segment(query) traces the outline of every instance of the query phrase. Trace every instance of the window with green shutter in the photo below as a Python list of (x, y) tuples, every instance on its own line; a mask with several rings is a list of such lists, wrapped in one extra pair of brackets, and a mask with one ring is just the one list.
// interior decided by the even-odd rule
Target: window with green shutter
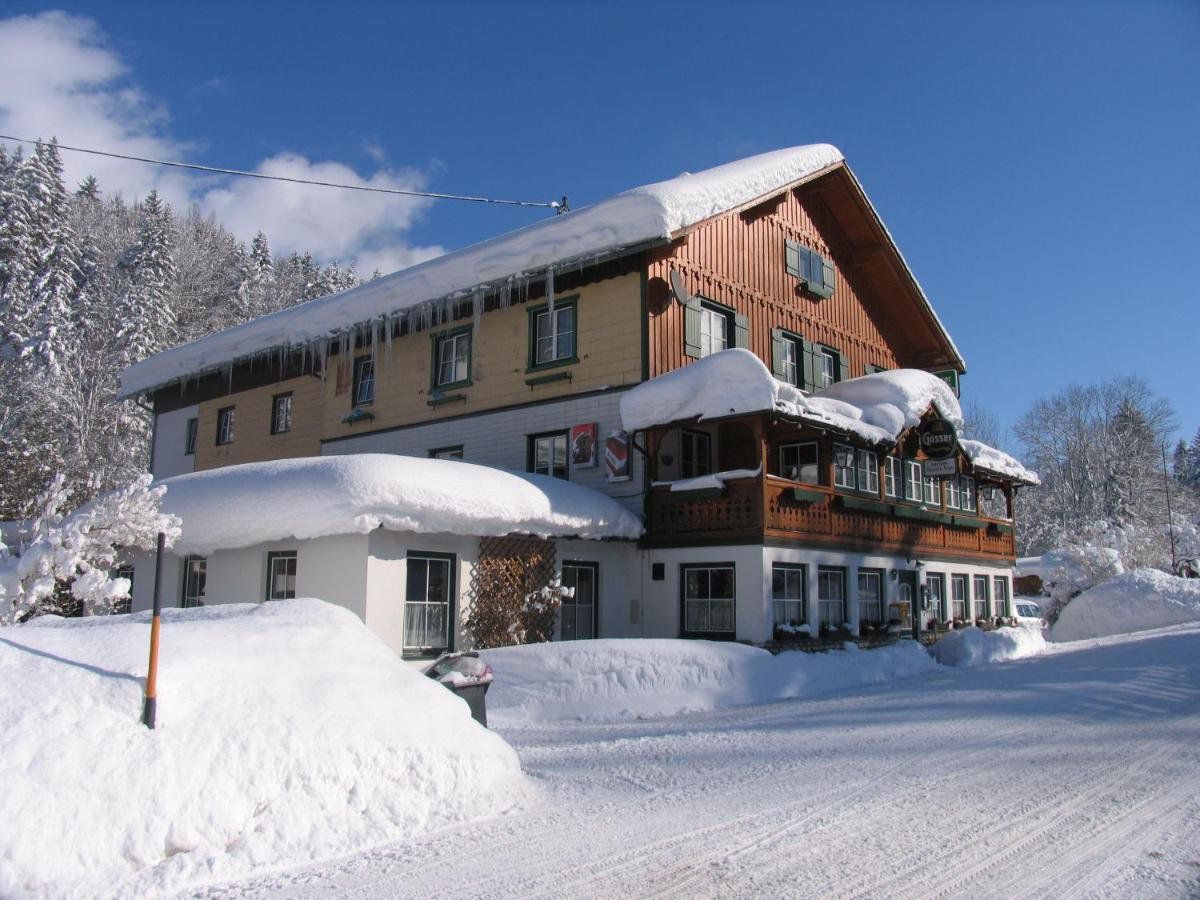
[(749, 318), (737, 313), (731, 308), (706, 299), (692, 297), (685, 308), (685, 355), (695, 358), (701, 358), (731, 347), (749, 348)]
[(835, 267), (830, 259), (794, 241), (785, 241), (785, 268), (789, 274), (800, 279), (806, 291), (822, 298), (830, 298), (834, 293), (836, 278)]

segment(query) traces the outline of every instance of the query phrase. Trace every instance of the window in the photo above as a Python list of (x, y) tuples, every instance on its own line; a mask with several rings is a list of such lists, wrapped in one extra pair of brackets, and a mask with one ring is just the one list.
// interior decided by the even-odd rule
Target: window
[(960, 621), (967, 620), (967, 575), (956, 574), (951, 576), (952, 608), (951, 613), (953, 618)]
[(576, 361), (577, 315), (575, 301), (556, 301), (552, 314), (548, 305), (530, 311), (531, 343), (530, 368)]
[(940, 478), (933, 476), (923, 478), (923, 483), (924, 489), (923, 493), (924, 503), (928, 505), (941, 506), (941, 493)]
[(859, 569), (858, 574), (858, 595), (860, 624), (879, 626), (883, 624), (883, 573), (879, 570)]
[(906, 470), (905, 499), (918, 502), (922, 501), (923, 491), (923, 474), (921, 464), (915, 461), (905, 460)]
[(800, 343), (796, 338), (784, 335), (780, 339), (780, 359), (779, 370), (783, 380), (795, 386), (801, 386), (801, 372), (800, 363), (802, 350)]
[(735, 572), (733, 563), (709, 565), (681, 565), (681, 578), (683, 630), (684, 635), (717, 635), (731, 637), (735, 634), (734, 606)]
[(888, 456), (885, 460), (884, 484), (886, 496), (897, 497), (901, 496), (902, 478), (902, 460), (894, 456)]
[(945, 577), (941, 574), (930, 573), (926, 577), (926, 582), (928, 589), (932, 614), (940, 621), (947, 621), (947, 610), (945, 604)]
[(946, 507), (952, 509), (956, 509), (960, 508), (960, 496), (959, 481), (957, 477), (951, 477), (943, 479)]
[(573, 596), (563, 597), (560, 612), (560, 640), (581, 640), (597, 638), (598, 584), (598, 563), (565, 561), (562, 565), (562, 587), (573, 589)]
[(440, 448), (429, 451), (429, 457), (435, 459), (441, 459), (464, 460), (464, 449), (462, 445)]
[(218, 410), (217, 421), (216, 445), (226, 445), (231, 443), (234, 438), (234, 417), (235, 407), (230, 406)]
[(793, 480), (813, 484), (820, 484), (818, 444), (813, 443), (805, 443), (785, 444), (780, 446), (780, 476)]
[(822, 348), (815, 359), (820, 370), (816, 374), (816, 383), (817, 389), (822, 389), (830, 386), (839, 380), (839, 357), (837, 353), (827, 348)]
[(997, 617), (1005, 617), (1009, 615), (1008, 607), (1009, 595), (1009, 590), (1008, 579), (1003, 576), (993, 576), (993, 582), (994, 594), (993, 598), (994, 612)]
[(452, 648), (452, 628), (455, 588), (454, 568), (456, 557), (450, 553), (410, 552), (406, 561), (406, 591), (405, 598), (403, 652), (404, 656), (433, 656)]
[(835, 471), (835, 486), (853, 489), (857, 486), (854, 467), (855, 452), (853, 448), (847, 445), (839, 444), (833, 444)]
[(824, 298), (832, 296), (835, 285), (835, 273), (833, 263), (819, 254), (794, 241), (785, 241), (785, 266), (788, 273), (798, 278), (803, 282), (805, 290)]
[(184, 572), (181, 605), (186, 608), (203, 606), (206, 594), (206, 577), (207, 563), (206, 558), (198, 556), (186, 556), (183, 562), (183, 568)]
[(707, 433), (689, 430), (682, 430), (681, 436), (680, 473), (682, 478), (687, 479), (710, 474), (712, 470), (711, 459), (711, 437)]
[(801, 565), (777, 563), (772, 566), (772, 598), (774, 622), (775, 627), (788, 626), (793, 628), (803, 625), (808, 621), (805, 600), (806, 569)]
[(292, 418), (293, 396), (290, 392), (274, 396), (272, 406), (271, 434), (280, 434), (290, 431)]
[(702, 305), (700, 312), (700, 357), (707, 356), (725, 349), (731, 346), (730, 338), (731, 326), (729, 313), (722, 309), (706, 305)]
[(856, 454), (856, 474), (858, 490), (878, 495), (879, 487), (879, 469), (877, 455), (871, 451), (859, 449)]
[(822, 567), (818, 571), (818, 593), (819, 621), (822, 628), (838, 628), (845, 622), (845, 572), (841, 569)]
[(530, 436), (528, 440), (528, 471), (564, 479), (569, 478), (567, 450), (568, 442), (567, 432), (563, 431)]
[(194, 455), (196, 450), (196, 445), (198, 426), (198, 418), (189, 418), (186, 423), (185, 442), (184, 455)]
[(973, 577), (974, 597), (974, 619), (984, 619), (988, 617), (989, 598), (988, 593), (988, 577), (980, 574)]
[(297, 551), (272, 551), (267, 554), (267, 582), (265, 599), (268, 601), (292, 599), (296, 598)]
[(433, 336), (433, 388), (441, 388), (462, 386), (470, 383), (471, 342), (471, 328), (465, 328)]
[(354, 359), (353, 377), (352, 402), (354, 406), (364, 405), (374, 403), (375, 367), (373, 358), (369, 356), (361, 356)]
[(960, 508), (964, 511), (972, 513), (976, 513), (976, 507), (975, 484), (973, 478), (966, 476), (960, 476), (959, 480), (960, 494)]

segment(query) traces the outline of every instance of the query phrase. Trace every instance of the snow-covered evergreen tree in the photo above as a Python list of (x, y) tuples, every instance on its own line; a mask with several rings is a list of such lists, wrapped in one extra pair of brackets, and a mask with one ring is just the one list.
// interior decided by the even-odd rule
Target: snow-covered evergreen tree
[(128, 279), (128, 286), (119, 308), (118, 316), (120, 325), (115, 337), (118, 350), (127, 365), (136, 362), (172, 345), (176, 338), (176, 318), (171, 292), (176, 280), (176, 267), (171, 255), (173, 223), (171, 208), (152, 190), (140, 206), (140, 225), (138, 241), (128, 252), (120, 264)]

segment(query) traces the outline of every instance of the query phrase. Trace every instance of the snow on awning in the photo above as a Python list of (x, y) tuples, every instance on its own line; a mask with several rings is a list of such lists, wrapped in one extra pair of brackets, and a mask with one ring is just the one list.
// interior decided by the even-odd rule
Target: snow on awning
[(172, 551), (201, 554), (281, 540), (369, 532), (379, 527), (402, 531), (497, 537), (514, 533), (553, 537), (638, 539), (644, 530), (640, 519), (611, 498), (595, 490), (548, 476), (512, 472), (464, 462), (380, 454), (359, 454), (250, 463), (172, 477), (161, 482), (167, 489), (161, 508), (182, 518), (182, 534)]
[(825, 143), (773, 151), (623, 192), (593, 205), (550, 218), (371, 281), (344, 292), (298, 305), (154, 355), (122, 372), (120, 397), (129, 397), (175, 381), (277, 349), (299, 349), (362, 325), (456, 296), (464, 297), (482, 286), (501, 287), (506, 279), (524, 277), (553, 265), (579, 265), (621, 249), (671, 237), (675, 232), (764, 196), (777, 189), (843, 162), (841, 151)]
[[(960, 432), (964, 425), (961, 408), (950, 386), (935, 375), (920, 370), (904, 369), (876, 373), (840, 382), (809, 395), (774, 377), (758, 357), (746, 349), (729, 349), (703, 358), (639, 385), (621, 396), (620, 407), (623, 427), (631, 432), (657, 426), (767, 411), (860, 438), (870, 444), (895, 443), (902, 433), (917, 425), (932, 406)], [(974, 440), (962, 440), (960, 446), (976, 468), (1029, 484), (1039, 484), (1037, 476), (1008, 454)]]

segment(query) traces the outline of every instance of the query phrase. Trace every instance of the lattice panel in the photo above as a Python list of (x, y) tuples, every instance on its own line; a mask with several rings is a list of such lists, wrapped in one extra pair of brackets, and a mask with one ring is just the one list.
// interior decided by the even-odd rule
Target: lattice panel
[(472, 573), (465, 627), (475, 647), (480, 649), (549, 640), (553, 633), (554, 615), (537, 615), (526, 602), (527, 596), (549, 585), (556, 572), (556, 551), (554, 542), (530, 536), (481, 537), (479, 558)]

